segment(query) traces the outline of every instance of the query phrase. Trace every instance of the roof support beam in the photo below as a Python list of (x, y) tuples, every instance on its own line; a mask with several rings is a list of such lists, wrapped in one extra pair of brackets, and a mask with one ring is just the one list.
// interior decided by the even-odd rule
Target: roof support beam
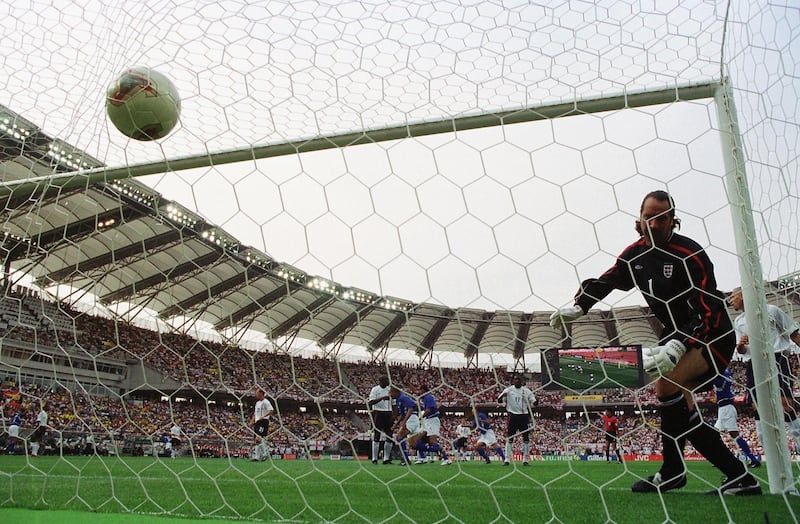
[(43, 276), (36, 280), (39, 285), (49, 285), (53, 283), (60, 283), (75, 274), (88, 272), (105, 266), (111, 263), (135, 256), (147, 251), (152, 251), (165, 245), (180, 241), (183, 236), (182, 232), (176, 229), (144, 239), (118, 249), (114, 249), (103, 254), (77, 263), (73, 266), (66, 267)]
[(265, 274), (264, 270), (255, 265), (250, 265), (244, 270), (232, 277), (183, 300), (159, 312), (160, 318), (170, 318), (177, 315), (183, 315), (196, 306), (211, 299), (218, 298), (225, 293), (242, 285), (261, 277)]
[(118, 302), (154, 286), (176, 280), (182, 276), (199, 270), (203, 270), (207, 266), (215, 264), (223, 255), (221, 251), (215, 250), (199, 257), (145, 278), (116, 290), (101, 297), (101, 303), (108, 304)]
[(266, 294), (256, 300), (252, 301), (243, 307), (216, 323), (213, 327), (217, 330), (229, 328), (238, 324), (243, 320), (259, 311), (267, 308), (279, 299), (289, 295), (291, 292), (291, 287), (288, 281), (285, 281)]
[(408, 317), (408, 313), (398, 312), (392, 320), (371, 342), (367, 348), (372, 353), (385, 349), (389, 341), (407, 321)]
[(318, 343), (322, 348), (332, 343), (341, 337), (343, 339), (347, 332), (355, 326), (360, 320), (368, 315), (375, 307), (371, 304), (367, 304), (358, 309), (355, 310), (318, 340)]
[(512, 354), (515, 362), (514, 367), (515, 371), (521, 361), (524, 370), (524, 362), (526, 342), (530, 333), (531, 323), (533, 319), (533, 313), (525, 313), (521, 319), (517, 331)]
[(464, 349), (464, 355), (466, 359), (466, 368), (478, 368), (478, 349), (481, 341), (485, 335), (491, 321), (494, 316), (494, 312), (484, 312), (480, 322), (479, 321), (467, 345)]
[(423, 364), (430, 365), (433, 347), (436, 341), (440, 337), (444, 330), (452, 319), (454, 313), (451, 309), (444, 312), (442, 317), (437, 320), (416, 349), (416, 353), (420, 358), (420, 363)]
[(307, 320), (318, 310), (334, 300), (333, 296), (323, 295), (307, 306), (301, 309), (285, 321), (274, 328), (270, 333), (266, 333), (267, 337), (272, 339), (276, 339), (286, 334), (299, 324)]
[(145, 214), (140, 210), (126, 206), (115, 208), (99, 214), (90, 216), (47, 231), (43, 231), (30, 237), (26, 241), (18, 242), (13, 246), (8, 246), (6, 241), (3, 242), (3, 247), (9, 250), (8, 258), (15, 260), (26, 258), (31, 258), (36, 255), (52, 251), (55, 245), (64, 242), (68, 239), (72, 242), (76, 242), (100, 229), (99, 224), (113, 219), (116, 225), (141, 218)]

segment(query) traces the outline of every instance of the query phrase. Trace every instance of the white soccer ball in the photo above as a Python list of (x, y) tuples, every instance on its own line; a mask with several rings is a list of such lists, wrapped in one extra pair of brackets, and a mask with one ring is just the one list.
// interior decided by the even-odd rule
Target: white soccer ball
[(106, 100), (106, 110), (110, 120), (119, 131), (130, 138), (142, 141), (156, 140), (165, 137), (175, 126), (179, 120), (181, 102), (176, 87), (165, 75), (146, 67), (133, 67), (123, 72), (108, 88)]

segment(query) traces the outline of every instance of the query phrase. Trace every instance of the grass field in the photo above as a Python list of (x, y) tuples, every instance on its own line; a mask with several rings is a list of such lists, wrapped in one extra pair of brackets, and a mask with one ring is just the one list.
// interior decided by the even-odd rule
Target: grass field
[[(657, 470), (658, 463), (554, 462), (533, 462), (530, 467), (487, 465), (480, 462), (458, 463), (444, 467), (437, 463), (418, 466), (376, 465), (363, 461), (275, 461), (256, 463), (237, 460), (179, 458), (174, 460), (153, 458), (41, 457), (36, 460), (0, 456), (0, 522), (13, 522), (3, 517), (3, 507), (78, 511), (80, 523), (111, 522), (117, 514), (164, 515), (174, 517), (254, 520), (272, 522), (462, 522), (467, 523), (512, 522), (522, 523), (551, 522), (577, 523), (704, 522), (776, 523), (799, 522), (800, 497), (775, 495), (723, 498), (703, 493), (719, 484), (720, 474), (706, 462), (690, 463), (690, 481), (684, 489), (660, 495), (630, 493), (630, 483)], [(767, 492), (765, 467), (756, 472)], [(63, 517), (35, 522), (65, 522)], [(35, 513), (46, 516), (49, 511)]]

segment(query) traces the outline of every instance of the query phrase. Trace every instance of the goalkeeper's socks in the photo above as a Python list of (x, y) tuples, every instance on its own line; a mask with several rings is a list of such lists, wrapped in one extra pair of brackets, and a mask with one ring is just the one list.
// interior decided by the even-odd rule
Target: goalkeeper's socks
[(690, 423), (687, 438), (699, 453), (726, 475), (728, 479), (735, 479), (747, 473), (744, 465), (730, 450), (723, 441), (721, 435), (718, 431), (702, 421), (698, 413), (693, 409), (688, 417)]
[(685, 445), (685, 434), (689, 425), (689, 412), (687, 403), (683, 394), (679, 393), (671, 397), (659, 398), (659, 408), (661, 412), (661, 424), (663, 464), (661, 470), (661, 476), (666, 479), (678, 476), (684, 472), (685, 468), (683, 461), (683, 452)]
[(372, 445), (371, 452), (372, 450), (371, 458), (373, 462), (376, 462), (378, 458), (379, 449), (380, 445), (380, 442), (372, 441)]

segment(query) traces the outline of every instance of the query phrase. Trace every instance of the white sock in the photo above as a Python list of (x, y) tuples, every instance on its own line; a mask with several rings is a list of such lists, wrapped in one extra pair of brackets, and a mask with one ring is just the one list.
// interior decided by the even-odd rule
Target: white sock
[(372, 442), (372, 447), (371, 445), (372, 455), (372, 459), (373, 461), (377, 461), (380, 444), (379, 442), (373, 441)]
[(506, 461), (510, 462), (512, 458), (512, 444), (510, 441), (506, 443)]
[(383, 460), (386, 461), (391, 459), (391, 453), (393, 445), (390, 441), (386, 441), (384, 444), (384, 451)]
[(39, 447), (40, 449), (40, 444), (36, 442), (33, 442), (31, 445), (31, 454), (34, 456), (38, 455)]
[(523, 461), (528, 462), (530, 457), (529, 458), (530, 450), (530, 444), (529, 442), (525, 442), (523, 446)]
[(761, 422), (760, 420), (756, 420), (755, 422), (755, 426), (758, 440), (763, 446), (763, 435)]

